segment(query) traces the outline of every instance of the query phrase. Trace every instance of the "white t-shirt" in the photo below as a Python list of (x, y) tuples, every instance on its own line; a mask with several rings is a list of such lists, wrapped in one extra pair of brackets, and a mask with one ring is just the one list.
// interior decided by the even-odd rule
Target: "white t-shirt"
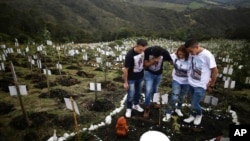
[(175, 53), (174, 53), (170, 54), (170, 55), (173, 61), (174, 68), (172, 72), (172, 76), (173, 80), (174, 80), (181, 84), (188, 84), (188, 71), (190, 68), (190, 62), (187, 60), (186, 62), (185, 59), (178, 59)]
[(189, 72), (188, 75), (189, 76), (188, 79), (189, 84), (194, 87), (201, 87), (205, 89), (207, 89), (207, 85), (211, 77), (211, 69), (217, 66), (216, 65), (215, 59), (212, 53), (206, 49), (205, 49), (197, 55), (190, 55), (191, 67)]

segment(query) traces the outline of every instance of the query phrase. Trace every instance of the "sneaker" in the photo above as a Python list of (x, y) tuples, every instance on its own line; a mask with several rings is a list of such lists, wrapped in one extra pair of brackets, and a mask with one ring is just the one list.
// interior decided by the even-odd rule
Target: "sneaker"
[(200, 125), (202, 119), (202, 115), (197, 115), (194, 120), (194, 125)]
[(138, 111), (139, 112), (143, 112), (144, 111), (143, 108), (142, 109), (138, 103), (137, 105), (133, 105), (132, 107), (133, 109)]
[(162, 119), (164, 123), (165, 122), (169, 122), (171, 118), (171, 114), (166, 114), (166, 116)]
[(132, 117), (131, 116), (131, 114), (132, 110), (130, 109), (126, 109), (125, 117), (126, 116), (128, 118)]
[(178, 116), (183, 117), (183, 115), (180, 109), (176, 109), (175, 112), (176, 112)]
[(194, 121), (195, 117), (191, 115), (187, 118), (183, 120), (185, 121), (183, 122), (190, 123), (193, 121)]

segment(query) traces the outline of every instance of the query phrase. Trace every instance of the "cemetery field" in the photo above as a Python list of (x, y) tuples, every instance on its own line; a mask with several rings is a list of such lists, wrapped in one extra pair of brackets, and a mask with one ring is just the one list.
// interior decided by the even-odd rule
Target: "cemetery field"
[[(12, 44), (5, 45), (1, 45), (0, 74), (0, 119), (0, 140), (10, 141), (15, 140), (26, 141), (30, 140), (45, 141), (53, 135), (53, 131), (55, 128), (58, 137), (67, 136), (67, 140), (76, 140), (93, 141), (101, 140), (105, 141), (116, 140), (130, 140), (138, 141), (141, 135), (148, 130), (157, 130), (162, 132), (168, 136), (171, 141), (207, 140), (219, 136), (223, 136), (228, 137), (229, 124), (249, 124), (250, 102), (250, 67), (248, 63), (250, 51), (249, 43), (242, 41), (215, 40), (205, 41), (200, 44), (212, 51), (215, 56), (219, 71), (218, 80), (216, 84), (216, 89), (211, 93), (206, 95), (202, 104), (204, 111), (204, 117), (200, 126), (187, 125), (181, 121), (188, 116), (189, 110), (189, 97), (187, 96), (183, 110), (184, 117), (173, 117), (171, 121), (167, 123), (161, 121), (166, 105), (162, 105), (162, 109), (157, 109), (152, 106), (149, 119), (142, 118), (143, 113), (138, 113), (133, 110), (133, 117), (127, 120), (129, 128), (128, 136), (123, 138), (116, 136), (115, 131), (116, 120), (125, 113), (125, 106), (124, 104), (126, 93), (123, 89), (122, 72), (122, 65), (126, 51), (134, 45), (136, 39), (126, 39), (112, 42), (85, 44), (75, 44), (71, 43), (63, 45), (54, 45), (50, 40), (44, 44), (20, 45), (16, 42)], [(172, 65), (164, 64), (164, 75), (159, 90), (159, 94), (169, 94), (170, 90), (171, 76)], [(159, 45), (166, 48), (171, 54), (182, 42), (162, 39), (149, 39), (149, 45)], [(70, 110), (71, 98), (75, 104), (75, 113)], [(143, 107), (143, 94), (140, 102)], [(79, 136), (73, 135), (80, 132)]]

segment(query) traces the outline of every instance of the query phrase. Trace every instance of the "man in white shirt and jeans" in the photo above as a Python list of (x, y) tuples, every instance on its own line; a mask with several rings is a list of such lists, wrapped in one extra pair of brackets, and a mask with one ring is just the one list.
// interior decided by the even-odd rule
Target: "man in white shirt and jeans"
[(218, 71), (216, 63), (214, 56), (211, 52), (204, 48), (199, 46), (198, 42), (195, 38), (191, 38), (185, 41), (185, 47), (190, 54), (191, 66), (191, 68), (188, 74), (188, 82), (190, 86), (190, 87), (191, 107), (192, 111), (189, 117), (189, 118), (184, 119), (184, 122), (189, 123), (194, 122), (194, 125), (200, 125), (202, 118), (202, 111), (200, 103), (206, 92), (206, 90), (209, 92), (214, 88), (217, 77)]

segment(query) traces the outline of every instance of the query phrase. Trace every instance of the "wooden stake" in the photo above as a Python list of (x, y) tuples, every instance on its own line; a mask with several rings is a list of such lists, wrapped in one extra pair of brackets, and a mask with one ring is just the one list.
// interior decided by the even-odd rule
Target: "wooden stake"
[(48, 72), (49, 74), (49, 72), (46, 66), (45, 70), (46, 68), (46, 77), (47, 81), (48, 93), (50, 97), (50, 89), (49, 76)]
[(95, 78), (95, 85), (94, 83), (95, 87), (95, 101), (97, 101), (97, 82)]
[(160, 102), (159, 115), (159, 123), (158, 123), (160, 128), (161, 125), (161, 123), (162, 117), (161, 119), (162, 112), (161, 114), (162, 106), (162, 95), (160, 93)]
[(73, 115), (75, 124), (75, 128), (77, 133), (78, 139), (78, 141), (80, 141), (80, 136), (79, 131), (78, 124), (75, 111), (74, 102), (72, 97), (70, 97), (70, 99), (73, 111), (72, 109), (73, 113)]
[(29, 118), (28, 117), (24, 107), (20, 92), (19, 88), (19, 84), (18, 84), (14, 68), (12, 61), (10, 61), (12, 74), (13, 74), (13, 77), (17, 92), (17, 94), (20, 104), (24, 118), (25, 118), (28, 125), (29, 127), (30, 125)]

